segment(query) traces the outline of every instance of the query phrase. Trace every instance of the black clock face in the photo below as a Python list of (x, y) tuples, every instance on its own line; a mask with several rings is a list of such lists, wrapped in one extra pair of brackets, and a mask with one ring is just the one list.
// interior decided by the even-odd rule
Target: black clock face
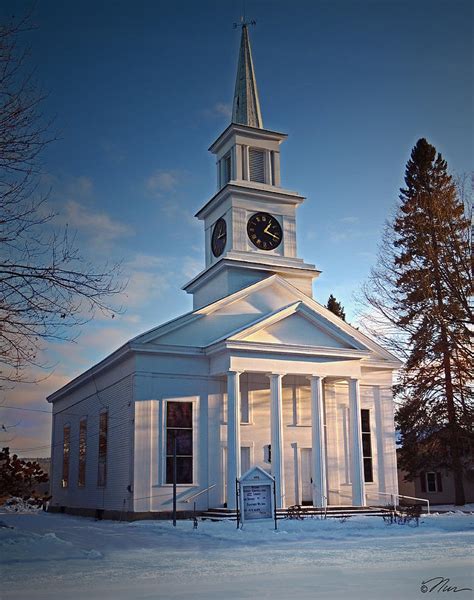
[(212, 251), (215, 257), (220, 256), (223, 252), (225, 248), (227, 235), (227, 230), (226, 221), (221, 217), (216, 223), (213, 230), (212, 234), (211, 245)]
[(282, 240), (282, 230), (277, 218), (265, 212), (259, 212), (250, 217), (247, 224), (247, 232), (250, 240), (259, 250), (269, 251), (278, 247)]

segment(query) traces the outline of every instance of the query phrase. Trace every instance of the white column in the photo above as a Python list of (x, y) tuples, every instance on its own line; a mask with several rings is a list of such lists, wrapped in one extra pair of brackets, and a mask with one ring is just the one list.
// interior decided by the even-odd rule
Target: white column
[(233, 152), (234, 156), (234, 160), (233, 165), (234, 165), (234, 169), (233, 180), (243, 180), (242, 159), (242, 146), (239, 144), (235, 144)]
[(271, 156), (271, 152), (268, 150), (266, 150), (264, 155), (265, 157), (265, 169), (264, 167), (265, 175), (265, 183), (269, 185), (272, 185), (272, 177)]
[(282, 374), (275, 374), (273, 373), (268, 375), (270, 379), (271, 403), (271, 456), (272, 474), (275, 478), (276, 486), (276, 508), (283, 508), (285, 503), (284, 470), (283, 436), (282, 413)]
[(365, 489), (363, 465), (362, 439), (361, 428), (360, 391), (359, 379), (349, 379), (349, 405), (352, 439), (352, 501), (354, 506), (365, 506), (366, 502), (365, 497)]
[(323, 377), (317, 376), (310, 377), (311, 389), (311, 413), (312, 435), (312, 469), (313, 491), (313, 506), (324, 507), (327, 505), (327, 487), (326, 464), (325, 439), (324, 416), (323, 391)]
[(248, 181), (250, 179), (249, 170), (249, 146), (243, 144), (242, 149), (243, 152), (242, 157), (243, 179)]
[(236, 479), (240, 477), (241, 473), (240, 458), (240, 373), (235, 371), (229, 371), (227, 375), (227, 407), (228, 411), (227, 420), (227, 507), (231, 509), (236, 509), (236, 496), (235, 492), (236, 484)]
[(273, 167), (274, 171), (273, 175), (274, 185), (279, 187), (281, 185), (280, 164), (280, 152), (276, 151), (274, 151), (273, 156)]

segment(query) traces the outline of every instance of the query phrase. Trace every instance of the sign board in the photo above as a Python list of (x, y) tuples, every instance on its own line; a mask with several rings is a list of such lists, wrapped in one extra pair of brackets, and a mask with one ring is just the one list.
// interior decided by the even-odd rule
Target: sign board
[(261, 468), (257, 466), (246, 472), (239, 480), (240, 492), (240, 509), (242, 521), (261, 519), (272, 519), (274, 515), (273, 486), (274, 482), (273, 477), (266, 472)]
[(266, 484), (262, 485), (250, 485), (248, 484), (243, 486), (243, 507), (242, 514), (244, 520), (272, 518), (271, 493), (271, 486)]

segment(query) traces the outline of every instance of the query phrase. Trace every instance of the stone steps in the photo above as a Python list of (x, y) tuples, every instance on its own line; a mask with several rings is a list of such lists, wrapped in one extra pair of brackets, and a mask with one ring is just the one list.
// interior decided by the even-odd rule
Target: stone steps
[[(383, 516), (391, 513), (388, 509), (380, 507), (364, 507), (342, 506), (332, 506), (327, 508), (326, 513), (326, 518), (348, 518), (359, 515), (368, 516)], [(224, 508), (214, 508), (208, 510), (201, 514), (200, 518), (203, 520), (222, 521), (237, 520), (237, 511)], [(323, 509), (311, 506), (302, 506), (297, 512), (300, 518), (323, 517), (325, 513)], [(288, 518), (288, 508), (283, 509), (277, 509), (277, 519), (283, 519)], [(296, 515), (292, 518), (298, 518)]]

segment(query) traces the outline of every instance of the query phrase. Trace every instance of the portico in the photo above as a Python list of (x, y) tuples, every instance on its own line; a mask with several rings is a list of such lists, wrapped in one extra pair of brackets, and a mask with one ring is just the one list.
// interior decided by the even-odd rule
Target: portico
[[(248, 372), (244, 368), (244, 361), (241, 356), (238, 361), (241, 365), (240, 370), (229, 370), (226, 375), (228, 411), (227, 430), (227, 461), (226, 470), (227, 506), (231, 509), (235, 508), (235, 480), (242, 475), (240, 460), (241, 454), (241, 424), (240, 379), (247, 373), (257, 373), (268, 380), (271, 460), (271, 473), (276, 483), (276, 503), (278, 508), (285, 508), (288, 504), (285, 491), (285, 430), (283, 416), (283, 379), (288, 376), (304, 376), (310, 386), (310, 420), (312, 460), (311, 470), (313, 506), (324, 507), (328, 504), (327, 453), (326, 448), (326, 421), (324, 397), (325, 383), (346, 382), (348, 391), (347, 401), (351, 426), (350, 444), (352, 460), (351, 469), (352, 502), (353, 506), (366, 506), (363, 464), (360, 401), (360, 367), (358, 377), (332, 373), (331, 376), (321, 373), (321, 365), (317, 364), (310, 368), (307, 362), (292, 364), (292, 370), (283, 370), (283, 364), (277, 372), (255, 371), (255, 367), (250, 364)], [(254, 357), (248, 361), (255, 363)]]

